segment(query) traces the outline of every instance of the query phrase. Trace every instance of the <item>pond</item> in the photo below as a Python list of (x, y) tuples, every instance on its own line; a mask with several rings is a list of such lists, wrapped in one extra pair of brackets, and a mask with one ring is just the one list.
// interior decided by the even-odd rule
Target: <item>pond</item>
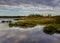
[(60, 34), (55, 33), (55, 34), (50, 35), (43, 32), (44, 26), (40, 26), (38, 25), (34, 27), (30, 28), (24, 28), (14, 27), (10, 27), (9, 28), (8, 23), (0, 23), (0, 43), (60, 43)]

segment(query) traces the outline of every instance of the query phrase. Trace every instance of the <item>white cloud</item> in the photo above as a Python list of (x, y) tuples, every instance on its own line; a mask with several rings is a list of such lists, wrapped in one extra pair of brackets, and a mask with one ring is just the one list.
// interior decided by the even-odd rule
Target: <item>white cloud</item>
[(44, 10), (42, 11), (49, 10), (47, 11), (52, 10), (60, 10), (60, 9), (59, 5), (58, 7), (54, 7), (43, 5), (36, 5), (36, 6), (28, 4), (22, 4), (17, 6), (7, 5), (0, 5), (0, 9), (7, 10), (15, 9), (22, 10)]
[(14, 9), (18, 8), (18, 6), (14, 6), (8, 5), (0, 5), (0, 9)]
[(37, 5), (37, 6), (26, 4), (21, 4), (23, 5), (19, 5), (18, 7), (23, 10), (53, 10), (53, 7), (46, 6), (42, 5)]

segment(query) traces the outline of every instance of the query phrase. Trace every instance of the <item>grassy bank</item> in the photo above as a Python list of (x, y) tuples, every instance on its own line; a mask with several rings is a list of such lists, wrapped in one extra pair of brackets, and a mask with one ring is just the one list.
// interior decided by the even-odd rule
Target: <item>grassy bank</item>
[(55, 20), (50, 18), (49, 19), (45, 18), (39, 18), (41, 19), (35, 18), (37, 19), (33, 18), (35, 19), (28, 19), (27, 21), (27, 19), (24, 21), (20, 21), (13, 23), (9, 23), (10, 28), (11, 26), (20, 27), (33, 27), (37, 25), (42, 25), (51, 24), (55, 22)]
[(50, 24), (46, 25), (46, 27), (44, 28), (44, 32), (47, 34), (49, 34), (60, 33), (60, 24)]
[(37, 25), (46, 25), (46, 27), (44, 29), (45, 34), (47, 32), (48, 33), (52, 32), (51, 33), (57, 32), (55, 33), (60, 33), (60, 16), (53, 16), (49, 15), (51, 16), (47, 15), (49, 16), (36, 15), (30, 15), (28, 16), (24, 16), (20, 18), (14, 20), (25, 20), (23, 21), (18, 21), (14, 23), (9, 23), (9, 26), (12, 27), (12, 26), (19, 27), (33, 27)]

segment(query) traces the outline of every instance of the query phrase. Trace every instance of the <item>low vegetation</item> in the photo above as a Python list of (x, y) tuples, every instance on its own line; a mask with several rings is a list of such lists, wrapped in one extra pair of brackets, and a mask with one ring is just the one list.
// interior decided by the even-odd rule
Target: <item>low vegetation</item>
[(12, 26), (19, 27), (33, 27), (37, 25), (46, 25), (45, 29), (44, 27), (44, 32), (48, 34), (59, 33), (60, 33), (60, 16), (51, 16), (49, 13), (48, 16), (43, 16), (39, 14), (31, 14), (28, 16), (23, 16), (17, 19), (14, 20), (25, 20), (23, 21), (18, 21), (14, 23), (9, 23), (9, 26), (12, 27)]
[(48, 34), (60, 33), (60, 24), (48, 24), (48, 26), (47, 24), (45, 28), (44, 26), (44, 31), (47, 35)]
[(60, 16), (56, 16), (52, 17), (55, 19), (55, 22), (51, 24), (46, 25), (45, 29), (44, 27), (44, 32), (48, 34), (59, 33), (60, 33)]
[(24, 27), (33, 27), (37, 25), (42, 25), (51, 24), (55, 22), (55, 19), (53, 18), (47, 17), (40, 15), (28, 15), (30, 16), (25, 16), (14, 20), (25, 20), (23, 21), (18, 21), (14, 23), (9, 23), (10, 28), (11, 26)]

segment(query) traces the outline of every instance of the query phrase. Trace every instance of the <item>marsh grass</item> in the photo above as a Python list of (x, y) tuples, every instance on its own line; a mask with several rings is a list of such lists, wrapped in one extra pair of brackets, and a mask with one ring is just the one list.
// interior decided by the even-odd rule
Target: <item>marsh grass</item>
[(28, 16), (24, 16), (20, 18), (16, 19), (19, 20), (25, 20), (23, 21), (18, 21), (14, 23), (9, 23), (9, 26), (12, 27), (12, 26), (19, 27), (24, 27), (22, 28), (29, 27), (33, 27), (37, 25), (46, 25), (45, 29), (44, 27), (44, 32), (47, 33), (52, 33), (50, 34), (55, 33), (60, 33), (60, 16), (50, 16), (52, 15), (48, 16), (36, 15), (30, 15)]
[(47, 24), (45, 28), (44, 26), (44, 31), (47, 35), (48, 34), (60, 33), (60, 24), (48, 24), (48, 26)]

